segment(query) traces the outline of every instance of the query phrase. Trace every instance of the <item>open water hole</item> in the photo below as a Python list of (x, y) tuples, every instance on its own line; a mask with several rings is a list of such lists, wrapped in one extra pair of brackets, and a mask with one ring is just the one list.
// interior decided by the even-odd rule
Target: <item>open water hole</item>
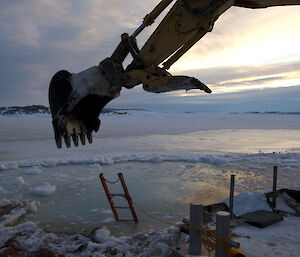
[[(265, 179), (265, 174), (258, 172), (252, 172), (234, 169), (227, 170), (211, 164), (203, 163), (171, 162), (127, 162), (115, 164), (99, 166), (99, 164), (83, 165), (66, 165), (51, 167), (38, 167), (42, 172), (36, 175), (28, 175), (28, 167), (0, 172), (0, 178), (3, 198), (12, 199), (32, 199), (41, 201), (37, 212), (26, 216), (26, 220), (32, 220), (48, 232), (63, 233), (73, 233), (77, 232), (88, 233), (95, 227), (107, 226), (113, 235), (130, 235), (140, 231), (147, 232), (171, 226), (152, 219), (137, 208), (135, 208), (139, 219), (139, 223), (127, 222), (115, 222), (114, 218), (98, 175), (103, 172), (106, 179), (113, 181), (118, 178), (117, 173), (122, 172), (133, 201), (153, 215), (170, 222), (178, 222), (189, 213), (189, 203), (196, 203), (209, 204), (216, 203), (228, 197), (229, 193), (230, 175), (235, 173), (237, 182), (236, 193), (255, 190), (265, 186), (270, 187), (272, 182), (270, 178)], [(56, 191), (46, 196), (32, 195), (32, 189), (46, 184), (55, 185)], [(120, 182), (113, 184), (108, 184), (111, 193), (124, 193)], [(127, 200), (117, 196), (114, 200), (116, 205), (127, 206)], [(131, 218), (130, 210), (119, 210), (120, 218)], [(11, 181), (17, 177), (23, 177), (24, 184), (12, 186)]]

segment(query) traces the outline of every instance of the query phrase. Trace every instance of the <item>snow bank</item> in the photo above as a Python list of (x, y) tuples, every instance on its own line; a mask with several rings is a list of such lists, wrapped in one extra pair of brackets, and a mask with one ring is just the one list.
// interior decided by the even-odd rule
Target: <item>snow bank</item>
[(96, 242), (101, 243), (108, 239), (109, 235), (110, 237), (110, 232), (106, 227), (102, 227), (104, 228), (98, 229), (95, 233), (95, 234), (94, 238)]
[[(239, 194), (234, 196), (234, 207), (233, 211), (236, 216), (240, 216), (247, 213), (256, 211), (261, 210), (272, 211), (272, 209), (267, 203), (265, 194), (261, 192), (244, 192), (246, 193)], [(224, 202), (228, 207), (229, 205), (229, 198), (228, 198), (224, 200)]]
[(31, 190), (31, 194), (33, 194), (39, 196), (48, 196), (52, 194), (56, 191), (56, 186), (54, 185), (45, 184), (47, 185), (43, 185), (35, 188)]
[[(15, 239), (21, 246), (23, 252), (27, 255), (41, 248), (48, 248), (58, 253), (62, 253), (67, 257), (79, 256), (81, 257), (90, 256), (166, 256), (170, 251), (170, 247), (186, 241), (188, 237), (184, 234), (180, 234), (180, 229), (177, 227), (171, 227), (167, 230), (151, 233), (139, 233), (131, 237), (121, 237), (117, 238), (111, 235), (109, 230), (105, 227), (92, 231), (91, 236), (84, 236), (80, 234), (68, 235), (58, 235), (50, 233), (46, 233), (33, 222), (27, 222), (14, 226), (14, 222), (7, 222), (0, 227), (0, 249), (4, 246), (9, 239)], [(24, 202), (23, 208), (16, 207), (12, 210), (12, 214), (20, 213), (20, 210), (24, 210), (24, 215), (33, 209), (29, 205), (34, 205), (36, 202)]]
[[(0, 162), (0, 166), (2, 170), (16, 169), (21, 168), (28, 168), (27, 173), (38, 173), (40, 168), (35, 167), (51, 167), (63, 165), (71, 165), (73, 164), (80, 165), (84, 164), (93, 166), (90, 167), (101, 169), (101, 165), (110, 165), (115, 163), (134, 162), (144, 162), (157, 163), (165, 161), (174, 162), (201, 163), (199, 162), (215, 165), (221, 167), (233, 167), (237, 164), (243, 163), (247, 164), (253, 170), (261, 170), (261, 164), (274, 166), (273, 165), (278, 162), (282, 165), (280, 166), (289, 167), (294, 170), (300, 158), (300, 152), (294, 153), (256, 153), (258, 154), (220, 153), (209, 154), (201, 153), (173, 152), (159, 152), (145, 153), (139, 152), (141, 153), (112, 154), (96, 156), (92, 158), (74, 158), (56, 159), (34, 160), (26, 160), (6, 162)], [(257, 163), (254, 167), (253, 163)]]
[(22, 234), (26, 236), (31, 235), (36, 231), (38, 230), (38, 228), (36, 224), (32, 222), (26, 222), (24, 223), (23, 223), (13, 227), (1, 227), (0, 225), (0, 248), (2, 248), (9, 239), (14, 237), (19, 234), (19, 235)]
[[(15, 207), (7, 217), (5, 224), (0, 225), (0, 248), (4, 246), (7, 241), (12, 238), (20, 243), (24, 252), (28, 254), (40, 248), (48, 248), (58, 253), (62, 253), (67, 257), (72, 256), (78, 256), (82, 257), (89, 256), (124, 256), (128, 257), (135, 256), (167, 256), (170, 252), (170, 248), (188, 241), (188, 236), (180, 232), (179, 227), (172, 226), (167, 229), (160, 231), (145, 233), (139, 233), (131, 237), (114, 237), (106, 227), (98, 228), (92, 231), (91, 236), (84, 236), (80, 234), (68, 235), (58, 235), (50, 233), (46, 233), (33, 222), (27, 222), (14, 226), (15, 222), (20, 216), (30, 212), (36, 210), (38, 203), (34, 201), (15, 202), (8, 200)], [(298, 235), (299, 217), (287, 216), (283, 221), (266, 228), (262, 229), (245, 224), (233, 227), (234, 240), (240, 242), (241, 248), (248, 257), (266, 256), (264, 257), (283, 256), (298, 256), (300, 240)], [(242, 207), (242, 201), (254, 207), (256, 205), (264, 207), (263, 204), (266, 200), (259, 191), (237, 196), (237, 204), (239, 212), (246, 209)]]
[(10, 226), (15, 224), (21, 217), (29, 213), (36, 212), (40, 203), (37, 201), (25, 200), (18, 202), (10, 201), (6, 200), (6, 205), (0, 207), (4, 207), (8, 206), (12, 207), (12, 210), (7, 214), (1, 216), (0, 219), (0, 227), (2, 227), (10, 225)]

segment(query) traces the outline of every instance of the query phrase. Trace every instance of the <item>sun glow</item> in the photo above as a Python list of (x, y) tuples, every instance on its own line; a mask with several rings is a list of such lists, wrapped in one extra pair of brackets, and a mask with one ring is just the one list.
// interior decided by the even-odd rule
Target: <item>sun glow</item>
[[(214, 94), (227, 93), (237, 92), (241, 91), (262, 89), (269, 88), (276, 88), (285, 87), (300, 86), (300, 71), (296, 71), (294, 72), (290, 72), (257, 76), (252, 76), (229, 80), (220, 81), (213, 84), (207, 84), (212, 90)], [(199, 92), (193, 91), (187, 94), (180, 92), (173, 92), (173, 96), (181, 97), (188, 96), (195, 96), (199, 95)]]
[[(254, 10), (239, 8), (233, 8), (221, 16), (215, 25), (214, 30), (203, 38), (170, 69), (170, 73), (182, 73), (186, 71), (198, 70), (215, 67), (246, 66), (268, 65), (274, 63), (300, 61), (300, 21), (299, 16), (300, 6), (281, 7), (269, 8), (261, 10)], [(274, 17), (282, 17), (279, 19), (274, 19)]]

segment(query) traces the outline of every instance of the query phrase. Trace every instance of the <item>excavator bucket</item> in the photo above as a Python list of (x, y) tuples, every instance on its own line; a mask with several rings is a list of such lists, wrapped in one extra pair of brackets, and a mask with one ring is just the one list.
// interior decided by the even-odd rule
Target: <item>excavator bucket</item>
[(100, 125), (100, 121), (98, 117), (105, 105), (113, 99), (119, 96), (125, 76), (121, 73), (116, 74), (115, 68), (109, 58), (107, 58), (97, 66), (88, 69), (77, 74), (71, 74), (70, 72), (63, 70), (56, 73), (51, 80), (49, 88), (49, 101), (53, 122), (54, 135), (57, 147), (61, 149), (63, 139), (68, 149), (71, 145), (71, 138), (75, 146), (79, 146), (79, 141), (85, 146), (86, 140), (92, 144), (92, 131), (98, 132)]

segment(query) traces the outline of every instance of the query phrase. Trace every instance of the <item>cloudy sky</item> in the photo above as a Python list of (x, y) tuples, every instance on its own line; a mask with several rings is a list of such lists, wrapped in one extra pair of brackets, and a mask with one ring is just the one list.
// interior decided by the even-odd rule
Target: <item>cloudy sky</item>
[[(140, 86), (130, 90), (123, 90), (121, 96), (109, 104), (110, 107), (135, 107), (160, 110), (210, 111), (300, 111), (300, 6), (291, 6), (287, 7), (276, 7), (258, 10), (233, 7), (219, 18), (213, 29), (170, 69), (171, 74), (194, 76), (210, 87), (214, 93), (209, 95), (199, 91), (180, 92), (164, 94), (155, 94), (144, 92)], [(0, 9), (0, 106), (42, 104), (48, 106), (47, 94), (49, 82), (54, 73), (62, 68), (76, 73), (97, 64), (104, 58), (110, 56), (117, 45), (123, 32), (132, 33), (141, 23), (143, 18), (160, 1), (156, 0), (109, 0), (1, 0)], [(152, 27), (144, 30), (138, 38), (140, 48), (158, 24), (158, 20)]]

